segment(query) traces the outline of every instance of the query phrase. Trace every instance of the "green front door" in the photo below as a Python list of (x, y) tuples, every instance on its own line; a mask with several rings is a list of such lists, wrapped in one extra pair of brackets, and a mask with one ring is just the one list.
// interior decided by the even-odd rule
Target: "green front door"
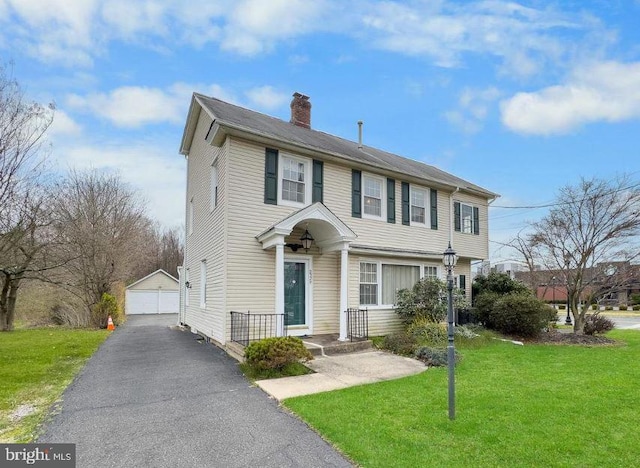
[(285, 316), (285, 325), (289, 326), (296, 325), (306, 325), (306, 262), (300, 262), (286, 261), (284, 265), (284, 282), (285, 292), (284, 296)]

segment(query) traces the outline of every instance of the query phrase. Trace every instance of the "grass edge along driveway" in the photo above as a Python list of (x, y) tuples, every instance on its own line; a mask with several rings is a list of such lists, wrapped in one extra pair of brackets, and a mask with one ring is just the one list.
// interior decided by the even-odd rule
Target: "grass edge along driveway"
[(434, 368), (413, 377), (285, 400), (284, 404), (357, 463), (364, 467), (467, 466), (562, 466), (599, 467), (640, 466), (640, 391), (640, 332), (619, 330), (607, 335), (620, 341), (620, 345), (597, 347), (538, 345), (517, 346), (497, 341), (481, 348), (461, 350), (464, 357), (456, 368), (456, 421), (447, 419), (447, 368)]
[(50, 408), (61, 396), (64, 391), (89, 358), (110, 334), (105, 330), (93, 330), (54, 328), (40, 328), (36, 329), (18, 329), (12, 332), (0, 333), (0, 383), (0, 443), (27, 443), (33, 441), (41, 424), (48, 414)]

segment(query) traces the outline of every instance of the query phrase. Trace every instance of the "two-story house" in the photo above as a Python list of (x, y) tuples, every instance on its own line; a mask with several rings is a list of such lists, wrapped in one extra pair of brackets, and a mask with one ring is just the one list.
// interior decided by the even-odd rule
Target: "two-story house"
[(434, 167), (362, 144), (311, 129), (311, 105), (308, 97), (295, 92), (291, 105), (291, 121), (288, 122), (196, 93), (192, 98), (180, 150), (187, 160), (185, 259), (181, 275), (182, 298), (179, 321), (224, 346), (231, 338), (231, 311), (285, 315), (287, 335), (339, 334), (341, 340), (347, 339), (347, 319), (344, 311), (350, 308), (368, 308), (369, 335), (379, 335), (394, 331), (401, 325), (393, 309), (397, 290), (410, 287), (422, 276), (445, 278), (441, 255), (450, 242), (457, 253), (456, 284), (470, 294), (470, 261), (488, 258), (488, 203), (498, 195)]

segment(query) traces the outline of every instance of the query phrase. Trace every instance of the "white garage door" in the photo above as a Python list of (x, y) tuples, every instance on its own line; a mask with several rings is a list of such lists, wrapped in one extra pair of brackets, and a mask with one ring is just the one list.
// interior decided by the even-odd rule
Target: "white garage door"
[(126, 293), (126, 314), (147, 314), (170, 313), (178, 313), (179, 307), (179, 291), (153, 290), (128, 290)]

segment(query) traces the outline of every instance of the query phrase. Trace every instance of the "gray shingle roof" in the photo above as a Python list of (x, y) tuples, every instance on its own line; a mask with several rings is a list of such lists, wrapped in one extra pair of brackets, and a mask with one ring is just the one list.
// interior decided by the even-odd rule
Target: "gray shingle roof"
[(346, 159), (397, 173), (409, 175), (422, 179), (483, 194), (489, 198), (496, 198), (497, 194), (427, 164), (364, 145), (362, 149), (358, 148), (358, 143), (316, 130), (303, 128), (277, 118), (244, 108), (210, 97), (195, 93), (196, 100), (213, 116), (216, 123), (223, 127), (227, 125), (244, 128), (248, 131), (258, 133), (268, 137), (294, 144), (335, 154)]

